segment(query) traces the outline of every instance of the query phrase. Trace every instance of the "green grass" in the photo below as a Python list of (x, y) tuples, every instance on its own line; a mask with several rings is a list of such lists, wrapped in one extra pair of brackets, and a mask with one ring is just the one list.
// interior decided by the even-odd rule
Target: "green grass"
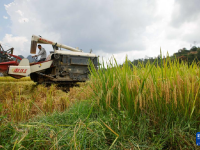
[(15, 148), (18, 149), (24, 146), (28, 149), (68, 149), (73, 148), (71, 149), (79, 148), (83, 149), (87, 147), (92, 147), (97, 148), (100, 144), (104, 148), (109, 147), (104, 143), (106, 142), (104, 132), (104, 127), (100, 123), (95, 121), (90, 117), (86, 119), (90, 111), (91, 110), (87, 108), (91, 105), (87, 102), (82, 102), (75, 105), (69, 110), (63, 113), (55, 113), (50, 116), (40, 117), (28, 123), (20, 123), (16, 129), (14, 125), (8, 124), (1, 127), (0, 133), (1, 137), (0, 142), (3, 147), (7, 149)]
[(142, 114), (133, 119), (129, 118), (127, 113), (123, 112), (116, 114), (116, 112), (112, 111), (100, 113), (97, 105), (93, 105), (91, 101), (83, 101), (75, 103), (69, 110), (62, 113), (55, 112), (51, 115), (47, 116), (38, 117), (26, 123), (14, 124), (10, 123), (2, 125), (0, 129), (0, 137), (1, 135), (0, 144), (2, 148), (9, 149), (23, 149), (24, 147), (28, 149), (97, 149), (138, 149), (193, 149), (197, 148), (195, 145), (195, 135), (198, 129), (195, 121), (189, 121), (184, 118), (179, 117), (173, 121), (173, 124), (170, 124), (170, 116), (168, 116), (162, 126), (159, 127), (152, 125), (151, 119), (148, 115)]

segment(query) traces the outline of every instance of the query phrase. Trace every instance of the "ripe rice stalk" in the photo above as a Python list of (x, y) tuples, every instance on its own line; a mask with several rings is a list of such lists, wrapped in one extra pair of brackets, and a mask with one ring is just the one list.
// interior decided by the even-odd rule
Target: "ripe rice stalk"
[[(117, 111), (128, 111), (130, 116), (138, 115), (144, 110), (148, 111), (147, 112), (155, 114), (159, 118), (161, 113), (167, 114), (168, 113), (173, 113), (174, 115), (178, 115), (182, 112), (184, 117), (191, 117), (191, 118), (199, 113), (198, 110), (200, 107), (199, 103), (200, 101), (200, 96), (198, 88), (199, 86), (199, 75), (200, 70), (197, 64), (193, 63), (193, 65), (189, 66), (183, 62), (179, 63), (178, 59), (173, 61), (168, 57), (163, 59), (161, 54), (161, 64), (159, 65), (157, 60), (157, 65), (153, 64), (149, 62), (145, 65), (141, 63), (137, 66), (132, 65), (130, 61), (126, 57), (126, 59), (123, 65), (118, 65), (116, 60), (112, 57), (113, 61), (109, 61), (106, 69), (103, 65), (99, 67), (98, 71), (91, 67), (91, 75), (90, 77), (92, 85), (92, 89), (94, 94), (94, 99), (98, 100), (98, 104), (105, 109), (109, 109), (108, 105), (113, 108)], [(102, 95), (101, 99), (98, 95)], [(124, 96), (123, 100), (121, 95)]]
[(87, 84), (81, 85), (85, 87), (83, 88), (79, 88), (75, 87), (71, 89), (68, 93), (64, 92), (58, 88), (54, 85), (47, 87), (43, 85), (37, 85), (35, 84), (36, 83), (23, 81), (24, 82), (4, 82), (0, 83), (0, 104), (2, 105), (2, 109), (0, 109), (0, 114), (4, 116), (4, 115), (7, 116), (6, 120), (12, 120), (17, 122), (21, 121), (25, 121), (37, 115), (43, 115), (47, 113), (52, 113), (55, 111), (65, 111), (70, 105), (78, 100), (88, 99), (89, 96), (93, 94), (92, 90), (90, 90), (90, 86)]
[(30, 77), (24, 77), (20, 79), (16, 79), (12, 77), (7, 76), (5, 77), (0, 77), (0, 82), (20, 82), (24, 81), (22, 82), (27, 81), (31, 81)]

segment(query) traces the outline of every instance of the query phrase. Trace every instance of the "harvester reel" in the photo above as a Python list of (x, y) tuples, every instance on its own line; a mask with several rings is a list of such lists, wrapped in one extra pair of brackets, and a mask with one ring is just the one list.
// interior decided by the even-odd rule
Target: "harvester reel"
[[(13, 60), (11, 55), (14, 53), (13, 52), (14, 48), (11, 48), (7, 50), (4, 50), (2, 46), (1, 45), (0, 43), (0, 62), (5, 62)], [(10, 55), (8, 54), (12, 54)]]

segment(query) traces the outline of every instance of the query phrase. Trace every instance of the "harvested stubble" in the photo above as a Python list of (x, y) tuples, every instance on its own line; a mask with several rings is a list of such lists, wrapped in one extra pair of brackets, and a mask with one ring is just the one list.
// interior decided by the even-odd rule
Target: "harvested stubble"
[[(88, 95), (85, 94), (85, 88), (71, 88), (69, 92), (68, 93), (64, 92), (58, 88), (54, 85), (47, 87), (43, 85), (36, 85), (35, 83), (28, 81), (21, 82), (23, 81), (19, 82), (1, 82), (0, 85), (0, 105), (2, 106), (0, 110), (0, 115), (2, 116), (6, 115), (7, 116), (6, 120), (11, 120), (19, 122), (20, 121), (24, 121), (29, 119), (39, 114), (42, 115), (56, 111), (61, 111), (59, 112), (66, 110), (69, 106), (71, 104), (75, 101), (83, 98), (87, 98)], [(8, 80), (7, 76), (5, 79)]]
[(24, 77), (20, 79), (16, 79), (12, 77), (6, 77), (8, 76), (4, 77), (0, 77), (0, 83), (3, 82), (20, 82), (24, 81), (22, 82), (27, 81), (31, 81), (30, 77)]

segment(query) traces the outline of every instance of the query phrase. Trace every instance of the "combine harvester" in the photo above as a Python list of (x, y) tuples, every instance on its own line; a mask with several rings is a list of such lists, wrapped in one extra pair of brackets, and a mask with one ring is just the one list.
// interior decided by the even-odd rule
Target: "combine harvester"
[[(37, 43), (44, 44), (51, 44), (54, 51), (50, 52), (50, 54), (45, 61), (41, 62), (29, 63), (29, 59), (23, 59), (18, 56), (13, 55), (14, 48), (9, 49), (6, 52), (0, 44), (0, 72), (5, 73), (5, 71), (8, 75), (18, 79), (30, 75), (31, 80), (38, 83), (53, 83), (71, 86), (75, 85), (78, 82), (83, 82), (88, 79), (89, 71), (89, 63), (92, 62), (97, 70), (98, 66), (98, 60), (96, 55), (89, 53), (85, 53), (78, 49), (51, 41), (44, 38), (32, 35), (30, 54), (36, 54)], [(71, 51), (64, 51), (60, 48), (66, 49)]]

